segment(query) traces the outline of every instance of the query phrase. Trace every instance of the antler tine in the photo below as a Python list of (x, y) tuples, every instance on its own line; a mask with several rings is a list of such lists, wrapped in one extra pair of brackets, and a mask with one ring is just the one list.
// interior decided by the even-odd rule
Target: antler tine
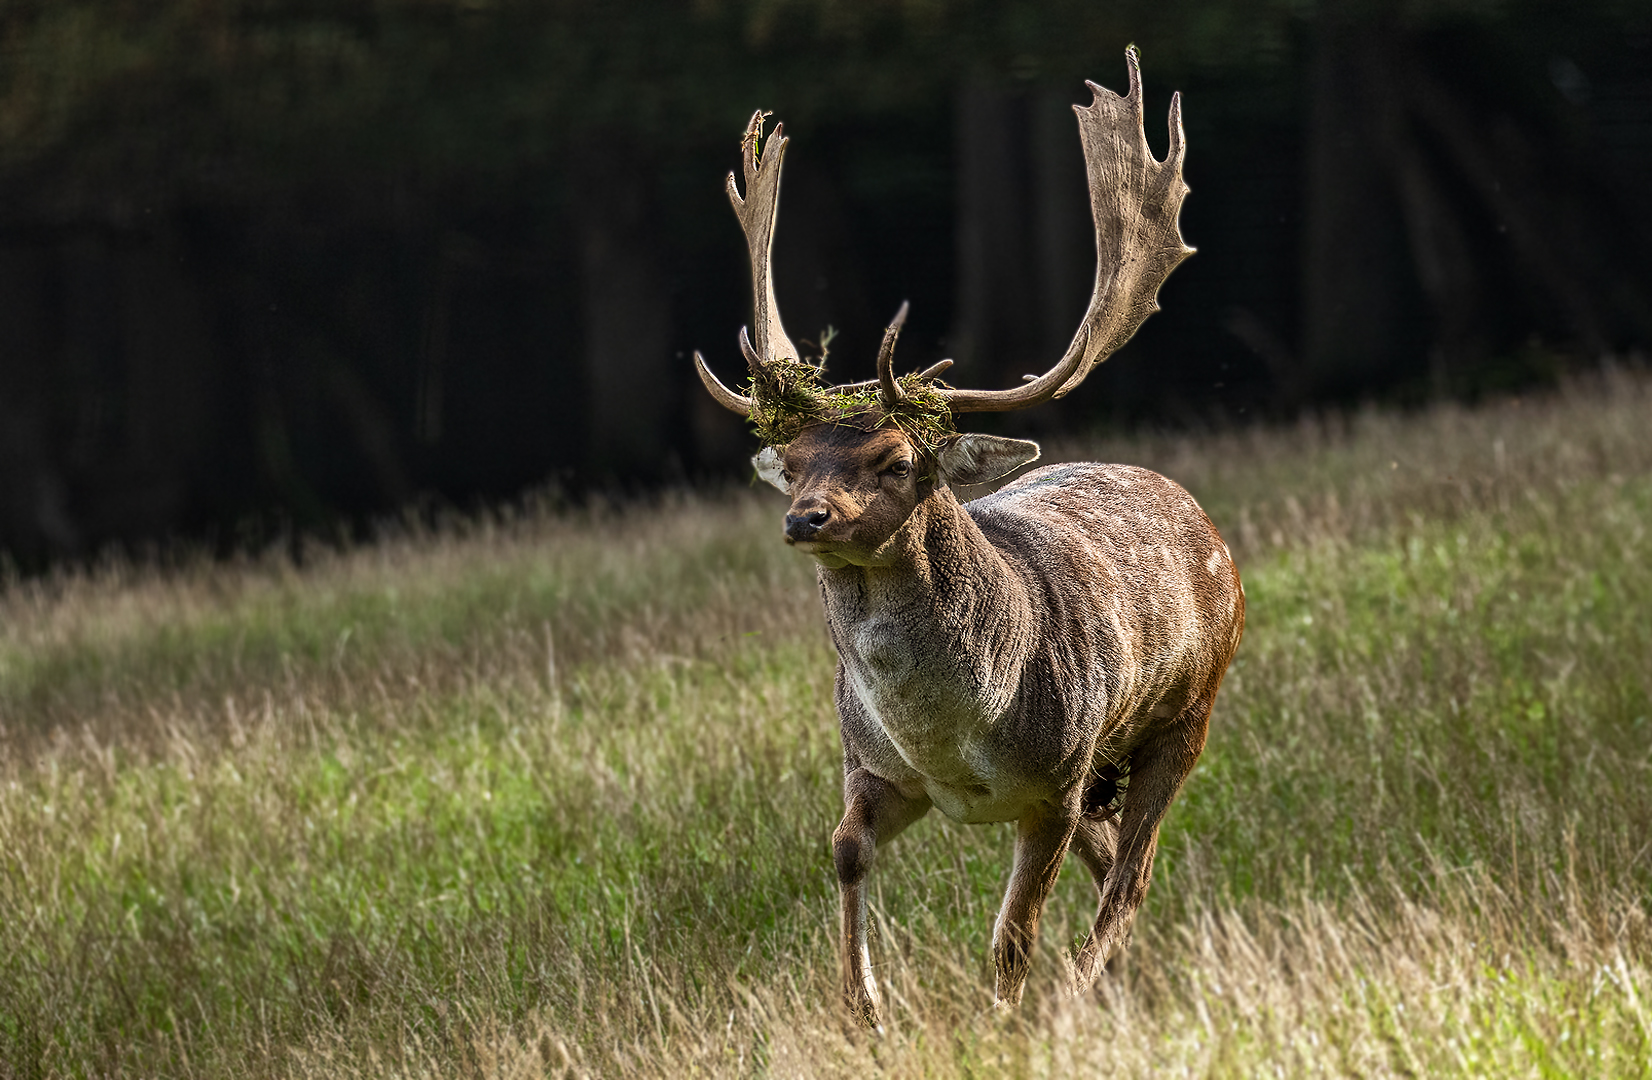
[(1126, 50), (1130, 86), (1123, 97), (1087, 80), (1095, 98), (1089, 106), (1075, 106), (1086, 163), (1097, 246), (1098, 265), (1089, 308), (1065, 355), (1046, 373), (1018, 387), (1004, 390), (941, 389), (953, 412), (1004, 411), (1028, 407), (1069, 393), (1099, 364), (1129, 340), (1149, 314), (1159, 309), (1156, 292), (1174, 268), (1195, 250), (1184, 243), (1178, 225), (1180, 206), (1189, 189), (1180, 174), (1185, 151), (1179, 92), (1173, 96), (1169, 112), (1170, 149), (1164, 162), (1153, 158), (1144, 133), (1139, 55), (1133, 46)]
[(738, 335), (741, 352), (747, 363), (749, 369), (754, 377), (759, 374), (763, 361), (753, 347), (749, 338), (747, 327), (742, 326)]
[(710, 370), (699, 351), (695, 351), (694, 359), (697, 372), (705, 388), (718, 403), (744, 417), (749, 416), (754, 406), (754, 400), (731, 390), (721, 383)]
[(726, 183), (728, 196), (747, 240), (752, 274), (756, 355), (762, 364), (780, 357), (797, 358), (798, 351), (784, 331), (775, 297), (771, 268), (771, 255), (778, 208), (781, 171), (787, 140), (783, 135), (783, 125), (777, 124), (759, 155), (757, 147), (766, 113), (760, 110), (753, 114), (742, 140), (742, 152), (745, 194), (742, 198), (734, 172), (729, 173)]
[(903, 400), (905, 395), (893, 373), (893, 357), (896, 343), (909, 311), (909, 301), (904, 301), (885, 332), (877, 360), (878, 379), (880, 386), (880, 402), (885, 412), (892, 411)]
[[(934, 380), (954, 365), (955, 361), (951, 359), (943, 359), (917, 373), (915, 377), (917, 381), (926, 382)], [(881, 386), (881, 379), (869, 379), (856, 382), (836, 385), (831, 390), (840, 393), (865, 389), (874, 386)]]

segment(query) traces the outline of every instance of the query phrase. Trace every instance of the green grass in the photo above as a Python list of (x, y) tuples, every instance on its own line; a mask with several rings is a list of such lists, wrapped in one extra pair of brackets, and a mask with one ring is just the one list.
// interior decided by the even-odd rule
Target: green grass
[(1624, 376), (1541, 400), (1176, 440), (1140, 439), (1070, 452), (1158, 467), (1194, 490), (1236, 550), (1250, 599), (1247, 636), (1218, 704), (1206, 755), (1167, 820), (1154, 883), (1126, 963), (1090, 997), (1061, 996), (1061, 954), (1094, 913), (1085, 874), (1064, 873), (1022, 1012), (993, 1018), (988, 936), (1010, 857), (1006, 827), (957, 827), (934, 814), (881, 854), (874, 876), (876, 954), (893, 1009), (882, 1038), (851, 1031), (837, 1011), (830, 834), (840, 810), (831, 664), (809, 566), (777, 541), (777, 497), (737, 491), (579, 515), (541, 509), (396, 534), (359, 549), (146, 569), (115, 565), (0, 592), (0, 1076), (673, 1075), (1649, 1075), (1652, 1067), (1652, 447), (1652, 382)]

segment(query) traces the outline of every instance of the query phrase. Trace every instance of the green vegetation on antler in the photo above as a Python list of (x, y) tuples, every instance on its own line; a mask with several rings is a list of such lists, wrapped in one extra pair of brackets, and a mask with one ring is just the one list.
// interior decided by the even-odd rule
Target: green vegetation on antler
[(876, 383), (845, 391), (821, 385), (822, 367), (792, 358), (779, 358), (767, 364), (751, 378), (748, 389), (754, 404), (749, 418), (757, 437), (767, 446), (785, 446), (807, 426), (814, 423), (844, 424), (866, 428), (897, 427), (911, 440), (932, 454), (957, 432), (949, 406), (936, 391), (934, 382), (922, 380), (914, 373), (898, 379), (905, 396), (893, 411), (883, 409)]

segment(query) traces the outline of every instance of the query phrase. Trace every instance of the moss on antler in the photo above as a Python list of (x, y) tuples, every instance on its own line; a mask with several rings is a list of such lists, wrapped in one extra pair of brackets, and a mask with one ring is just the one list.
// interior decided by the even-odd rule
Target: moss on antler
[(750, 379), (749, 392), (754, 403), (749, 418), (758, 437), (766, 445), (783, 446), (792, 441), (805, 427), (815, 423), (844, 424), (865, 428), (896, 427), (918, 446), (932, 454), (957, 432), (950, 409), (933, 382), (922, 381), (914, 374), (898, 379), (905, 396), (894, 410), (884, 411), (876, 384), (843, 392), (821, 385), (821, 369), (815, 365), (791, 358), (778, 358), (766, 364)]

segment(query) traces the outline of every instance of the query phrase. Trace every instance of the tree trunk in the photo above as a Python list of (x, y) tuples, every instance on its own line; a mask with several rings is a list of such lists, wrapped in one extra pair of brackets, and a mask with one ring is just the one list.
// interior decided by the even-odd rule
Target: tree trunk
[(673, 368), (671, 294), (666, 274), (659, 262), (659, 236), (652, 218), (652, 191), (645, 165), (608, 148), (585, 147), (574, 171), (583, 178), (576, 212), (582, 267), (588, 461), (592, 475), (659, 477), (667, 472), (674, 412), (683, 380)]
[[(981, 80), (964, 83), (957, 96), (957, 296), (950, 352), (960, 365), (956, 381), (991, 387), (1014, 386), (1023, 374), (1044, 372), (1062, 355), (1079, 325), (1094, 281), (1094, 231), (1090, 218), (1082, 151), (1069, 95), (1058, 91), (1014, 92)], [(1046, 427), (1055, 417), (1051, 413), (1037, 420)], [(1012, 424), (1027, 422), (1018, 415), (1007, 420)]]
[(46, 315), (49, 308), (46, 285), (51, 269), (50, 251), (34, 246), (0, 245), (0, 551), (31, 563), (49, 553), (75, 552), (82, 544), (81, 529), (70, 515), (67, 486), (50, 441), (53, 398), (48, 357), (51, 336)]
[(1094, 283), (1096, 268), (1095, 235), (1087, 191), (1087, 174), (1070, 93), (1048, 90), (1038, 92), (1029, 100), (1031, 145), (1033, 235), (1037, 268), (1037, 350), (1043, 359), (1027, 370), (1042, 372), (1066, 351), (1083, 318)]
[(1372, 56), (1383, 48), (1384, 30), (1353, 19), (1337, 5), (1326, 5), (1318, 19), (1311, 67), (1303, 273), (1303, 322), (1297, 368), (1282, 389), (1288, 404), (1345, 394), (1386, 381), (1413, 344), (1415, 313), (1404, 290), (1406, 253), (1402, 223), (1370, 123)]
[(958, 365), (955, 381), (992, 387), (1008, 385), (1026, 369), (1036, 341), (1038, 312), (1029, 239), (1029, 191), (1024, 169), (1026, 139), (1021, 136), (1024, 111), (1007, 91), (982, 79), (970, 79), (958, 89), (956, 112), (957, 195), (957, 298), (950, 350)]

